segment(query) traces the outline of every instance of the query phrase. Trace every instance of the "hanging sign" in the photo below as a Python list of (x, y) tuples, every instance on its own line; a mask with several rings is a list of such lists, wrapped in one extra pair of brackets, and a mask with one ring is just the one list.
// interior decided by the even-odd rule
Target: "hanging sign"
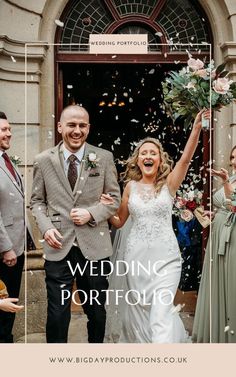
[(148, 50), (148, 34), (90, 34), (89, 41), (90, 49), (90, 53), (95, 54), (147, 54)]

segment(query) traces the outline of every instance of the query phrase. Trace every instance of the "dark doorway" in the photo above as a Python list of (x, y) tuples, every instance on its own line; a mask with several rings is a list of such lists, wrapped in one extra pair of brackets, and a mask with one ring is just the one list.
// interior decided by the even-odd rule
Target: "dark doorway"
[[(91, 129), (88, 141), (93, 144), (112, 151), (114, 155), (119, 174), (123, 169), (122, 161), (127, 158), (134, 147), (136, 142), (145, 137), (151, 136), (159, 139), (166, 150), (175, 162), (180, 158), (190, 130), (185, 131), (181, 122), (174, 124), (167, 115), (163, 106), (162, 89), (161, 83), (170, 70), (176, 70), (180, 68), (180, 64), (125, 64), (110, 64), (64, 63), (59, 67), (63, 81), (63, 107), (72, 103), (83, 105), (88, 111), (90, 115)], [(180, 242), (181, 253), (184, 261), (180, 289), (185, 290), (197, 290), (201, 268), (202, 238), (200, 225), (196, 222), (192, 227), (189, 234), (190, 246)], [(203, 145), (201, 140), (194, 160), (189, 171), (185, 184), (192, 181), (193, 175), (198, 175), (203, 162)], [(178, 236), (177, 219), (173, 218), (174, 227)], [(201, 189), (201, 178), (196, 188)]]
[(133, 148), (135, 142), (147, 136), (152, 136), (159, 139), (172, 158), (178, 159), (186, 140), (188, 134), (183, 129), (182, 124), (173, 125), (172, 121), (166, 114), (163, 104), (161, 83), (164, 79), (169, 70), (181, 68), (175, 64), (164, 64), (166, 65), (155, 64), (63, 64), (63, 106), (75, 103), (83, 105), (90, 112), (91, 129), (88, 141), (109, 150), (112, 150), (115, 157), (121, 159), (127, 157)]

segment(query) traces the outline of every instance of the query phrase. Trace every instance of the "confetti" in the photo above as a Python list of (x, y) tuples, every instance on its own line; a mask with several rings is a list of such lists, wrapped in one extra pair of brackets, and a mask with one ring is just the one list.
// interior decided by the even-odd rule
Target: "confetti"
[(11, 57), (12, 62), (16, 63), (16, 59), (12, 56)]
[(100, 232), (100, 235), (103, 236), (104, 234), (104, 232)]
[(43, 239), (39, 239), (39, 241), (38, 239), (39, 243), (44, 243), (46, 241)]
[(116, 145), (120, 145), (120, 141), (121, 141), (119, 137), (114, 141), (115, 146)]
[(61, 21), (57, 19), (55, 21), (56, 25), (60, 27), (64, 27), (64, 23)]
[(163, 33), (161, 32), (157, 32), (154, 34), (160, 37), (164, 36), (163, 35)]
[(112, 55), (112, 59), (116, 58), (118, 56), (116, 55)]

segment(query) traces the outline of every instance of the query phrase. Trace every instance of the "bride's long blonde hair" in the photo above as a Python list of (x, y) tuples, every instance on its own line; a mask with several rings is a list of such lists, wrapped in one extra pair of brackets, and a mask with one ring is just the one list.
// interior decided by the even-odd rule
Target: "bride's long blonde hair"
[(138, 181), (142, 179), (142, 173), (137, 163), (140, 149), (145, 143), (152, 143), (159, 149), (160, 155), (160, 164), (156, 175), (156, 179), (154, 183), (156, 193), (159, 193), (162, 187), (166, 182), (166, 180), (173, 167), (173, 160), (169, 157), (168, 153), (164, 151), (162, 145), (158, 139), (147, 137), (139, 142), (135, 149), (133, 153), (127, 160), (125, 164), (126, 168), (125, 172), (121, 174), (122, 180), (126, 185), (130, 180)]

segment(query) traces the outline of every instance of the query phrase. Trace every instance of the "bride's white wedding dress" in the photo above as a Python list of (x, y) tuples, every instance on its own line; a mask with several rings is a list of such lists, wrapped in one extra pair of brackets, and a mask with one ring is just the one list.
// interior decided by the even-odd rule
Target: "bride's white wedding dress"
[[(179, 283), (181, 272), (181, 257), (177, 240), (172, 227), (172, 211), (173, 199), (170, 194), (167, 185), (163, 186), (160, 193), (156, 195), (153, 186), (132, 181), (129, 200), (128, 204), (131, 220), (128, 224), (129, 234), (126, 241), (123, 233), (127, 234), (127, 230), (121, 232), (116, 241), (116, 255), (113, 264), (120, 260), (124, 260), (127, 273), (122, 277), (115, 274), (111, 276), (109, 289), (120, 289), (126, 291), (126, 298), (117, 306), (111, 301), (107, 308), (107, 324), (106, 339), (110, 341), (128, 343), (178, 343), (188, 341), (185, 329), (173, 302)], [(125, 242), (126, 247), (124, 251)]]

